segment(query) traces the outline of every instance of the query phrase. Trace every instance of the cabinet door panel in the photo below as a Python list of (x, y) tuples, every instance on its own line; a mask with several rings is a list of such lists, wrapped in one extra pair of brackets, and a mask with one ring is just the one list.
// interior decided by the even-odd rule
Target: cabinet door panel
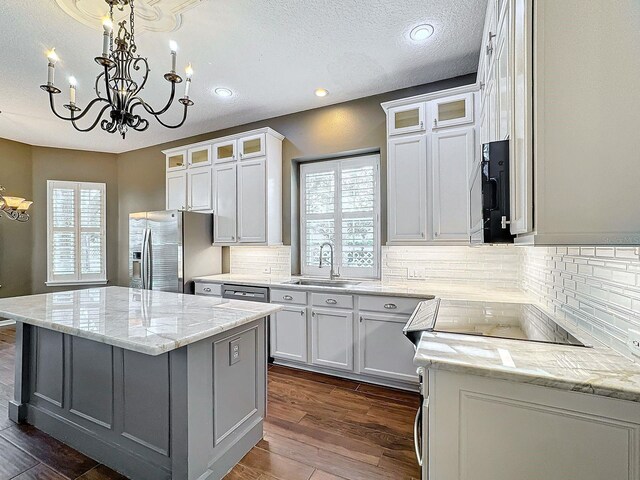
[(166, 168), (167, 172), (179, 170), (184, 170), (187, 165), (187, 151), (182, 151), (177, 153), (166, 155)]
[(361, 312), (359, 321), (360, 351), (360, 372), (373, 375), (405, 381), (417, 382), (416, 368), (413, 363), (414, 349), (412, 345), (403, 334), (403, 328), (408, 320), (409, 316), (393, 316), (367, 313)]
[(238, 164), (238, 238), (240, 242), (253, 243), (262, 243), (266, 242), (266, 226), (267, 222), (266, 197), (266, 160), (257, 160)]
[(265, 155), (266, 149), (265, 144), (266, 142), (264, 133), (241, 138), (238, 142), (239, 155), (241, 160), (244, 160), (257, 157), (261, 157)]
[(166, 210), (185, 210), (187, 203), (187, 176), (186, 171), (178, 171), (176, 172), (171, 172), (166, 174)]
[(221, 142), (214, 144), (212, 148), (213, 152), (213, 162), (218, 163), (227, 162), (236, 160), (236, 154), (237, 144), (236, 140), (231, 140), (229, 141)]
[(312, 311), (311, 327), (312, 359), (313, 364), (344, 370), (353, 371), (353, 313), (349, 311), (342, 311), (335, 309), (314, 309)]
[(208, 146), (195, 147), (188, 150), (188, 163), (189, 167), (203, 167), (211, 164), (211, 149), (210, 145), (206, 145)]
[(467, 167), (472, 164), (472, 160), (475, 153), (474, 127), (433, 134), (432, 141), (431, 172), (431, 186), (433, 211), (432, 216), (433, 223), (432, 228), (434, 240), (468, 240), (469, 203), (468, 196), (468, 180)]
[(427, 135), (420, 135), (398, 139), (390, 140), (388, 146), (388, 205), (389, 241), (397, 242), (410, 241), (426, 241), (427, 207)]
[(424, 131), (425, 129), (425, 103), (419, 103), (419, 104), (397, 107), (389, 109), (388, 114), (388, 131), (389, 135), (396, 135), (415, 132)]
[(231, 243), (236, 241), (236, 209), (237, 205), (236, 192), (236, 164), (217, 165), (214, 170), (214, 242), (219, 243)]
[(498, 140), (504, 140), (510, 138), (511, 113), (512, 109), (511, 92), (511, 62), (510, 53), (511, 11), (508, 2), (505, 7), (499, 28), (496, 47), (496, 56), (495, 67), (496, 71), (497, 125), (497, 132)]
[(437, 129), (473, 123), (474, 119), (474, 93), (467, 93), (434, 100), (429, 103), (430, 120), (432, 129)]
[(307, 319), (305, 307), (286, 307), (270, 317), (270, 352), (273, 357), (296, 361), (307, 362)]
[(198, 211), (211, 210), (212, 206), (212, 169), (209, 167), (199, 167), (187, 169), (188, 191), (188, 204), (189, 210)]

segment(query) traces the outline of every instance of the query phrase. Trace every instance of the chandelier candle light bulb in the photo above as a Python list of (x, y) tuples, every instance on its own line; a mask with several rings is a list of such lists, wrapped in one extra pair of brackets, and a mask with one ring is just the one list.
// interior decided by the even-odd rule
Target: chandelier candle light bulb
[(103, 35), (103, 43), (102, 56), (106, 58), (108, 57), (109, 49), (110, 38), (113, 26), (113, 24), (110, 18), (105, 18), (102, 25), (104, 30)]
[(69, 84), (70, 104), (75, 106), (76, 102), (76, 93), (77, 81), (75, 77), (70, 75), (69, 80)]
[(191, 81), (191, 79), (193, 75), (193, 69), (191, 65), (191, 63), (189, 63), (185, 70), (186, 76), (185, 88), (185, 92), (184, 97), (187, 98), (189, 97), (189, 93)]
[(169, 43), (170, 47), (171, 57), (171, 68), (170, 72), (174, 74), (176, 70), (177, 52), (177, 44), (175, 41), (171, 40)]
[(48, 65), (48, 80), (47, 78), (48, 85), (54, 85), (55, 64), (59, 59), (55, 51), (55, 48), (53, 48), (47, 53)]

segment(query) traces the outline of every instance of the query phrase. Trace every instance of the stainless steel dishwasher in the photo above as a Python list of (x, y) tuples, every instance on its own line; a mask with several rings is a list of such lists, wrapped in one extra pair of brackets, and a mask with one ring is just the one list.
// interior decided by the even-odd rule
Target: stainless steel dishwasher
[[(263, 303), (270, 303), (269, 288), (265, 287), (261, 287), (229, 284), (223, 284), (221, 290), (222, 298), (256, 302)], [(273, 364), (273, 358), (270, 353), (270, 317), (267, 317), (266, 322), (266, 338), (267, 344), (266, 348), (268, 357), (268, 362)]]

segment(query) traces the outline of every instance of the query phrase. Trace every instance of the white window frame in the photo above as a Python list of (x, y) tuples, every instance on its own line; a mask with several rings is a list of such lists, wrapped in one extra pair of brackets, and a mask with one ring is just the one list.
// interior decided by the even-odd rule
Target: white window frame
[[(300, 235), (301, 243), (300, 258), (302, 275), (325, 277), (329, 276), (329, 262), (325, 263), (322, 269), (317, 266), (306, 266), (306, 225), (307, 215), (305, 206), (306, 186), (304, 179), (305, 174), (316, 172), (325, 172), (332, 169), (336, 170), (334, 197), (335, 210), (333, 214), (313, 214), (314, 218), (323, 219), (333, 219), (335, 223), (334, 239), (342, 239), (342, 218), (357, 218), (361, 214), (349, 212), (345, 213), (342, 210), (341, 194), (342, 168), (353, 168), (359, 165), (366, 166), (373, 164), (375, 168), (374, 187), (374, 195), (375, 199), (373, 216), (374, 224), (374, 257), (373, 268), (367, 269), (342, 267), (342, 241), (334, 245), (335, 272), (344, 278), (359, 278), (380, 279), (381, 241), (380, 214), (381, 195), (380, 188), (380, 158), (378, 154), (301, 164), (300, 169), (300, 195), (299, 199), (301, 223)], [(324, 248), (323, 254), (328, 261), (328, 249)]]
[[(106, 183), (47, 180), (47, 279), (46, 286), (67, 285), (103, 285), (107, 283), (106, 266)], [(74, 197), (75, 203), (75, 216), (74, 227), (68, 229), (75, 233), (75, 244), (76, 248), (75, 263), (75, 275), (54, 275), (52, 266), (53, 262), (52, 242), (54, 229), (53, 224), (52, 192), (54, 188), (74, 189), (75, 193)], [(100, 234), (102, 238), (101, 245), (101, 272), (97, 274), (82, 274), (81, 270), (80, 239), (82, 229), (80, 225), (80, 193), (81, 189), (101, 189), (103, 202)], [(60, 230), (59, 226), (54, 230)]]

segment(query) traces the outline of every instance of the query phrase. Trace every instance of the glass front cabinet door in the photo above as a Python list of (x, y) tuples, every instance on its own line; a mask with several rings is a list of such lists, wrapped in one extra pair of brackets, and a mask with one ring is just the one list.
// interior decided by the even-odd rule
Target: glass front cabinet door
[(188, 162), (190, 167), (192, 166), (194, 167), (211, 165), (211, 149), (209, 145), (204, 146), (196, 147), (188, 149)]
[(254, 135), (241, 138), (238, 142), (239, 154), (241, 160), (264, 156), (265, 154), (265, 133)]
[(232, 161), (236, 160), (236, 149), (237, 147), (236, 140), (229, 140), (231, 141), (220, 142), (213, 145), (213, 159), (215, 163), (220, 163), (225, 162)]
[(166, 155), (166, 170), (167, 172), (185, 169), (187, 164), (187, 151), (181, 151)]
[(407, 133), (420, 132), (425, 130), (425, 103), (418, 103), (418, 104), (396, 107), (389, 109), (388, 118), (389, 125), (388, 126), (389, 135), (398, 135)]
[(473, 93), (467, 93), (434, 100), (429, 103), (429, 121), (433, 130), (449, 127), (473, 123), (474, 119), (473, 102)]

